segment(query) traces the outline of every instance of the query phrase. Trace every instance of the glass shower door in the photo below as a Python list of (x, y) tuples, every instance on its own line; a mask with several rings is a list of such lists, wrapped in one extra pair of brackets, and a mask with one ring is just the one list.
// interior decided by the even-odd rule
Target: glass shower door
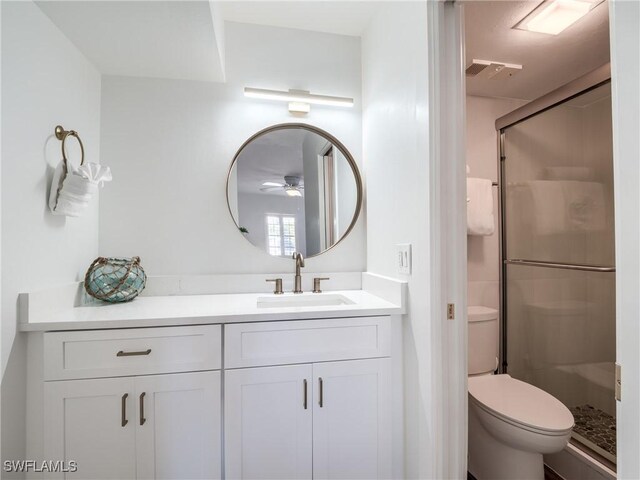
[(504, 129), (502, 170), (504, 230), (504, 255), (505, 357), (509, 374), (545, 390), (566, 404), (575, 417), (574, 440), (615, 464), (616, 446), (614, 383), (615, 341), (615, 295), (613, 175), (610, 84), (607, 83)]

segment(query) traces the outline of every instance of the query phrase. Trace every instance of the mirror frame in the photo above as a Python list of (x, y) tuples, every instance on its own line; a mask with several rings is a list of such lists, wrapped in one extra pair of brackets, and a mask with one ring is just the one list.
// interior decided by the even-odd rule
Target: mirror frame
[[(226, 183), (226, 196), (229, 213), (238, 230), (240, 228), (233, 214), (229, 197), (229, 182), (235, 165), (240, 154), (249, 143), (261, 136), (274, 131), (298, 128), (306, 130), (317, 134), (321, 136), (338, 148), (347, 160), (354, 175), (357, 191), (357, 197), (355, 210), (352, 221), (347, 229), (337, 242), (324, 250), (313, 255), (306, 256), (305, 258), (312, 258), (324, 254), (342, 242), (351, 232), (355, 226), (359, 218), (361, 212), (363, 200), (363, 181), (357, 165), (353, 157), (347, 148), (335, 137), (326, 131), (312, 125), (301, 123), (281, 123), (265, 128), (250, 136), (240, 147), (236, 152), (234, 156), (228, 171)], [(251, 246), (257, 247), (246, 239)], [(287, 258), (285, 257), (276, 257), (279, 258)]]

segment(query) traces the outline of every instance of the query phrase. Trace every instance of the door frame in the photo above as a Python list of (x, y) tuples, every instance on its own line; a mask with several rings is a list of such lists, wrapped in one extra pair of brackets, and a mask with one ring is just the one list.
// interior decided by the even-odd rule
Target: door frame
[(615, 238), (616, 276), (616, 361), (622, 367), (621, 401), (617, 402), (617, 476), (622, 479), (640, 479), (640, 373), (640, 356), (638, 345), (640, 338), (640, 301), (640, 259), (639, 255), (640, 235), (640, 198), (638, 186), (640, 182), (640, 95), (637, 88), (640, 83), (640, 35), (637, 28), (640, 23), (640, 4), (636, 1), (612, 0), (609, 5), (614, 165)]
[[(428, 14), (429, 78), (430, 197), (432, 277), (431, 304), (433, 366), (437, 383), (434, 387), (437, 396), (433, 420), (435, 443), (437, 449), (435, 470), (437, 478), (467, 478), (467, 409), (466, 218), (466, 199), (465, 139), (464, 22), (463, 6), (455, 0), (427, 1)], [(640, 196), (638, 186), (640, 182), (640, 98), (639, 89), (640, 37), (637, 26), (640, 22), (640, 1), (611, 0), (609, 4), (614, 160), (616, 251), (616, 359), (622, 366), (622, 401), (617, 403), (618, 433), (618, 478), (636, 479), (640, 477), (640, 374), (640, 351), (637, 347), (640, 337), (640, 253)], [(456, 306), (455, 320), (447, 320), (446, 309), (449, 302)]]
[[(427, 28), (429, 83), (429, 152), (431, 295), (430, 311), (432, 334), (431, 344), (435, 399), (432, 420), (435, 452), (432, 470), (435, 479), (467, 478), (467, 248), (466, 225), (465, 93), (463, 8), (462, 4), (453, 0), (427, 1)], [(449, 319), (448, 305), (454, 305), (453, 318)]]

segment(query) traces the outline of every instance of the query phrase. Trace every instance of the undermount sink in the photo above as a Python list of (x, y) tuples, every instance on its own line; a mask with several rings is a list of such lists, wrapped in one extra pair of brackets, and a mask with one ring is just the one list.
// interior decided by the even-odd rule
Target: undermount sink
[(258, 297), (257, 302), (257, 308), (263, 308), (304, 307), (329, 306), (350, 305), (356, 303), (344, 296), (339, 294), (310, 294), (308, 295), (294, 295), (276, 296)]

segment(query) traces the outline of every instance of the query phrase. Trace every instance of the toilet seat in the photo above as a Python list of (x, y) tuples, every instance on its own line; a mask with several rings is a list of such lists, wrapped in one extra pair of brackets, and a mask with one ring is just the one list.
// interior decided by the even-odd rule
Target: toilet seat
[(570, 431), (574, 424), (573, 416), (566, 406), (550, 394), (534, 386), (515, 379), (506, 374), (501, 375), (489, 375), (478, 377), (472, 377), (468, 379), (468, 386), (470, 397), (474, 404), (488, 413), (514, 426), (545, 435), (563, 435)]
[(485, 321), (497, 319), (499, 314), (498, 310), (489, 307), (483, 306), (476, 306), (470, 305), (467, 310), (468, 312), (468, 322), (479, 321)]

